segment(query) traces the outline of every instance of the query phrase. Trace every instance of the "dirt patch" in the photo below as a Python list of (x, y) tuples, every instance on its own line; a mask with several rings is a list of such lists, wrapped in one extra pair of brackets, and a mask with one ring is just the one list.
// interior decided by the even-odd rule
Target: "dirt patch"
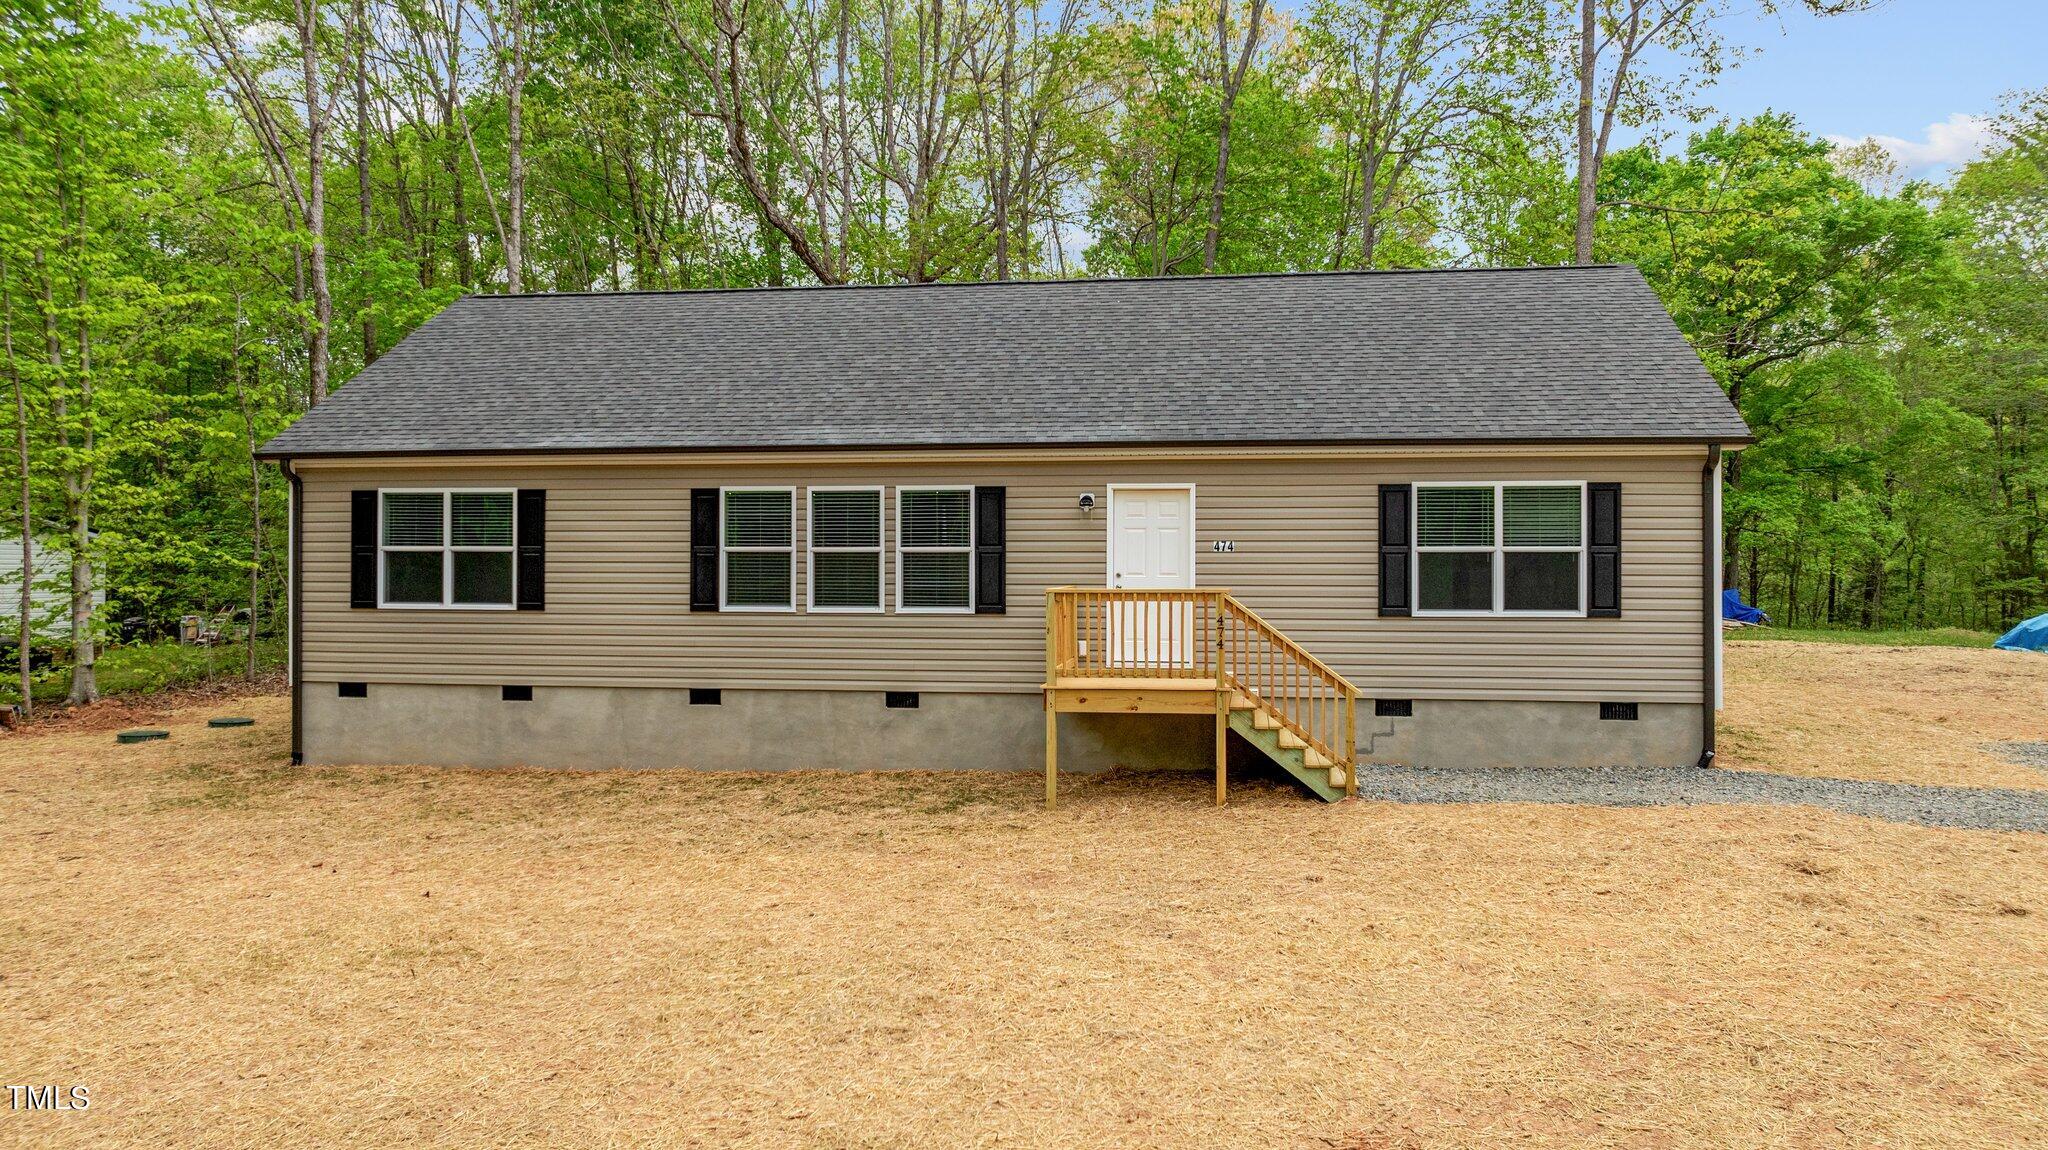
[(87, 1114), (7, 1114), (0, 1143), (804, 1147), (998, 1146), (1401, 1147), (2023, 1146), (2048, 1138), (2048, 901), (2048, 836), (1931, 830), (1795, 809), (1313, 804), (1282, 785), (1234, 781), (1231, 807), (1217, 811), (1199, 774), (1070, 779), (1059, 812), (1042, 811), (1035, 777), (967, 774), (747, 775), (285, 767), (284, 699), (232, 703), (258, 726), (211, 731), (201, 711), (169, 721), (169, 741), (120, 747), (104, 732), (54, 732), (0, 746), (0, 1039), (13, 1081), (90, 1084)]
[(84, 706), (38, 704), (35, 720), (12, 730), (0, 731), (0, 737), (77, 732), (109, 731), (128, 727), (155, 724), (200, 708), (219, 707), (243, 698), (282, 696), (288, 691), (285, 676), (281, 673), (261, 673), (254, 683), (242, 676), (225, 676), (210, 684), (193, 684), (147, 694), (126, 694), (106, 697)]
[(2048, 774), (2002, 757), (1985, 744), (2040, 739), (2048, 727), (2048, 657), (1986, 649), (1858, 646), (1787, 642), (1731, 642), (1726, 645), (1727, 679), (1719, 737), (1722, 766), (1793, 774), (1925, 784), (2048, 789)]

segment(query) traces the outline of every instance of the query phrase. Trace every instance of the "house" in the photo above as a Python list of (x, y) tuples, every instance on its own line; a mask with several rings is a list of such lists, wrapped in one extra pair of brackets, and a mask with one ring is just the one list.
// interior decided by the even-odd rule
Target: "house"
[[(58, 536), (37, 534), (31, 553), (31, 628), (35, 647), (68, 645), (71, 633), (70, 613), (72, 568), (68, 540)], [(0, 645), (11, 650), (18, 636), (23, 554), (22, 537), (18, 526), (11, 530), (0, 529)], [(96, 569), (91, 604), (96, 615), (105, 604), (106, 594), (100, 570)]]
[(294, 753), (304, 763), (530, 764), (586, 767), (1039, 769), (1095, 770), (1115, 764), (1218, 767), (1228, 752), (1265, 754), (1328, 799), (1355, 785), (1354, 759), (1429, 765), (1690, 765), (1711, 761), (1719, 679), (1718, 466), (1750, 433), (1636, 270), (1600, 267), (479, 297), (460, 299), (262, 449), (292, 480)]

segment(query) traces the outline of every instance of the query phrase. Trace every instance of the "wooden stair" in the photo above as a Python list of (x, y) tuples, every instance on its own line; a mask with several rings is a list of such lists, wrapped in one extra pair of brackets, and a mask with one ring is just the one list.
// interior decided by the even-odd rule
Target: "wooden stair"
[(1346, 798), (1346, 772), (1343, 766), (1334, 762), (1285, 727), (1274, 710), (1241, 692), (1232, 692), (1229, 727), (1324, 801), (1336, 802)]
[(1323, 800), (1335, 802), (1355, 792), (1352, 765), (1358, 687), (1222, 589), (1135, 589), (1056, 587), (1047, 589), (1045, 709), (1047, 806), (1057, 803), (1058, 716), (1063, 713), (1212, 714), (1215, 722), (1216, 801), (1226, 801), (1228, 733), (1233, 730)]

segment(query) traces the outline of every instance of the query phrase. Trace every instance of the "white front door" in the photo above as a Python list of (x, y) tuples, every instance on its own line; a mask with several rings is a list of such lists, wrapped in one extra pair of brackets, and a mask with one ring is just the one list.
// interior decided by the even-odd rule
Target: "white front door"
[[(1195, 587), (1193, 566), (1194, 510), (1193, 490), (1187, 487), (1117, 487), (1110, 490), (1110, 586), (1122, 590), (1188, 589)], [(1112, 658), (1121, 665), (1169, 668), (1188, 666), (1193, 654), (1193, 605), (1142, 601), (1111, 604)]]

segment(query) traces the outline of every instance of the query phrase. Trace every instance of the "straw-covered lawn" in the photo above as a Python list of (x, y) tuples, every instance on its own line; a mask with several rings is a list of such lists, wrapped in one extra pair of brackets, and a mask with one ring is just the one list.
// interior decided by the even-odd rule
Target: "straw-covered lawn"
[(2048, 654), (1923, 646), (1901, 647), (1731, 640), (1727, 645), (1726, 711), (1719, 728), (1723, 765), (1789, 773), (1907, 783), (2048, 789), (2048, 771), (2010, 761), (1991, 749), (2000, 743), (2048, 740)]
[[(1070, 780), (1057, 814), (1039, 810), (1034, 777), (627, 774), (284, 768), (282, 700), (262, 699), (174, 715), (170, 742), (121, 747), (86, 723), (0, 743), (0, 1078), (91, 1086), (92, 1109), (63, 1115), (0, 1111), (0, 1144), (909, 1147), (2019, 1146), (2048, 1143), (2048, 836), (1929, 830), (1801, 810), (1315, 805), (1274, 784), (1240, 783), (1219, 812), (1201, 776)], [(247, 731), (208, 731), (205, 714), (254, 713)]]

